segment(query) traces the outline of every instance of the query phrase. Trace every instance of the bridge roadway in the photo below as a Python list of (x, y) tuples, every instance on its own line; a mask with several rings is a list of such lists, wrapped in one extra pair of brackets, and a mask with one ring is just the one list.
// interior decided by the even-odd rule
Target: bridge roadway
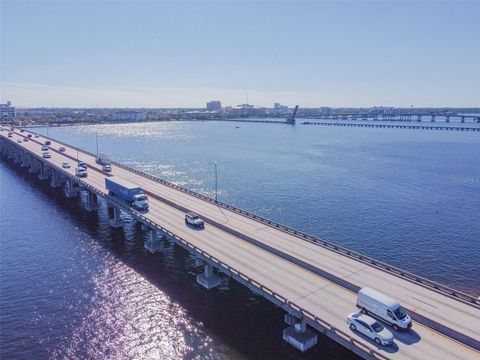
[[(311, 313), (349, 335), (358, 342), (391, 359), (480, 359), (478, 345), (480, 338), (480, 308), (475, 304), (470, 304), (351, 257), (346, 256), (276, 228), (170, 187), (119, 166), (112, 165), (112, 174), (139, 185), (150, 195), (150, 211), (144, 216), (174, 233)], [(345, 321), (347, 314), (355, 311), (356, 289), (365, 286), (373, 287), (397, 299), (405, 308), (417, 315), (420, 321), (415, 321), (412, 331), (405, 333), (392, 332), (395, 337), (394, 345), (389, 347), (378, 346), (364, 336), (350, 330)], [(93, 156), (80, 151), (78, 158), (88, 164), (88, 176), (84, 181), (106, 195), (105, 182), (106, 175), (96, 163)], [(45, 159), (47, 163), (60, 168), (63, 161), (73, 162), (77, 155), (76, 149), (51, 139), (51, 159)], [(205, 229), (201, 231), (191, 229), (185, 226), (183, 217), (185, 209), (195, 211), (207, 220)], [(39, 137), (16, 145), (41, 157), (41, 144), (46, 138)], [(13, 141), (26, 135), (17, 131), (14, 135)], [(57, 151), (60, 146), (66, 146), (65, 154)], [(65, 170), (73, 176), (75, 172), (73, 167)], [(1, 136), (7, 140), (7, 131), (1, 131)]]

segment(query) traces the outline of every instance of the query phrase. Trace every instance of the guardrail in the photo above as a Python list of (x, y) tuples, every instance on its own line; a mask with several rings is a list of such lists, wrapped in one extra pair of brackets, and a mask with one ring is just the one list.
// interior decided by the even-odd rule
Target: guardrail
[[(167, 181), (148, 174), (112, 160), (111, 163), (128, 171), (132, 172), (156, 182), (216, 205), (244, 216), (275, 228), (289, 234), (323, 247), (327, 249), (370, 265), (404, 279), (448, 296), (452, 298), (472, 305), (480, 309), (480, 299), (473, 296), (441, 284), (380, 261), (361, 254), (343, 247), (315, 237), (306, 233), (291, 228), (230, 205), (211, 198)], [(41, 135), (43, 137), (74, 149), (87, 155), (95, 158), (95, 155), (87, 151), (65, 143), (61, 141)]]
[[(258, 282), (212, 255), (149, 219), (144, 215), (139, 212), (128, 207), (92, 186), (83, 180), (71, 174), (64, 169), (50, 162), (48, 162), (40, 156), (22, 147), (22, 151), (27, 151), (38, 160), (47, 164), (66, 177), (76, 182), (84, 188), (99, 195), (107, 201), (113, 203), (120, 208), (151, 228), (159, 230), (166, 234), (177, 243), (195, 255), (209, 262), (220, 271), (229, 274), (241, 283), (247, 284), (247, 286), (279, 306), (286, 310), (292, 310), (301, 316), (312, 326), (333, 339), (350, 347), (355, 347), (358, 354), (359, 352), (366, 358), (390, 360), (390, 358), (344, 332), (336, 328), (332, 325), (292, 302), (286, 298)], [(6, 139), (18, 148), (18, 145), (9, 139)]]

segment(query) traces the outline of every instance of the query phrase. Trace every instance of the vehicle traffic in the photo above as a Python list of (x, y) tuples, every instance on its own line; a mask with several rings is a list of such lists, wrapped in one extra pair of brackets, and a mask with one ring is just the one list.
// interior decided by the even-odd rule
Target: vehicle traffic
[(87, 173), (86, 169), (77, 167), (76, 170), (76, 176), (80, 177), (84, 178), (82, 177), (87, 177), (88, 174)]
[(43, 143), (46, 145), (51, 145), (51, 141), (47, 140)]
[(17, 139), (16, 141), (17, 143), (21, 143), (23, 141), (21, 139)]
[(397, 301), (386, 295), (373, 289), (365, 287), (358, 292), (357, 299), (357, 307), (359, 307), (364, 314), (369, 314), (391, 325), (395, 331), (403, 330), (407, 330), (412, 327), (412, 321), (410, 317)]
[(24, 137), (23, 140), (23, 142), (25, 142), (29, 141), (28, 138), (29, 137)]
[(59, 146), (59, 151), (61, 152), (65, 152), (66, 148), (65, 150), (65, 147), (61, 146), (60, 148)]
[(102, 170), (106, 172), (111, 172), (112, 170), (111, 166), (110, 164), (106, 164), (102, 166)]
[(47, 151), (45, 151), (44, 153), (43, 151), (42, 157), (45, 158), (51, 158), (51, 154)]
[(114, 177), (105, 178), (105, 184), (106, 188), (109, 192), (109, 195), (121, 201), (127, 205), (143, 211), (147, 211), (149, 207), (148, 198), (140, 187), (127, 181), (126, 180)]
[(367, 315), (360, 313), (350, 313), (347, 318), (347, 323), (352, 331), (357, 331), (365, 335), (376, 342), (379, 345), (391, 345), (393, 342), (393, 334), (374, 319)]
[(63, 162), (62, 164), (62, 168), (69, 168), (72, 166), (67, 162)]
[(42, 151), (48, 151), (49, 149), (50, 148), (46, 145), (43, 145), (41, 148)]
[(99, 154), (96, 158), (95, 160), (97, 164), (104, 165), (108, 165), (110, 164), (110, 160), (107, 155), (103, 154)]
[(77, 165), (79, 169), (80, 168), (84, 168), (82, 169), (87, 170), (87, 166), (86, 163), (85, 163), (81, 161), (79, 161)]
[(185, 214), (185, 224), (197, 228), (204, 228), (205, 225), (203, 219), (200, 218), (200, 216), (193, 212), (189, 212)]

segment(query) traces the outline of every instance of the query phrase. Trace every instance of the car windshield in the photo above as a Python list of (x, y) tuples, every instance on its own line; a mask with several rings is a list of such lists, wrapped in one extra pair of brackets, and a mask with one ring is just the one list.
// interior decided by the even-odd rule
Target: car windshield
[(376, 322), (371, 325), (371, 326), (376, 333), (382, 332), (381, 331), (385, 328), (382, 325), (377, 322)]
[(199, 216), (192, 216), (192, 220), (199, 220), (200, 219)]
[(147, 199), (145, 195), (139, 195), (135, 198), (138, 199), (136, 200), (143, 201)]
[(394, 312), (395, 316), (400, 320), (403, 320), (407, 315), (405, 311), (402, 307), (398, 307)]

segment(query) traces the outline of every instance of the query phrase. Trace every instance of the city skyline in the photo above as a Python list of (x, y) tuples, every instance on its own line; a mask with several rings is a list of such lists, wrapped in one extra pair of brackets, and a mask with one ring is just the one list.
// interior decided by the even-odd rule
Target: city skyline
[(207, 101), (218, 99), (226, 106), (245, 103), (247, 94), (251, 104), (270, 107), (276, 102), (290, 106), (298, 104), (302, 107), (369, 107), (373, 106), (418, 107), (479, 107), (480, 68), (477, 63), (480, 53), (480, 26), (474, 17), (480, 11), (480, 4), (471, 2), (413, 3), (178, 3), (125, 2), (112, 7), (106, 3), (1, 2), (1, 103), (9, 100), (19, 107), (186, 107), (204, 107)]

